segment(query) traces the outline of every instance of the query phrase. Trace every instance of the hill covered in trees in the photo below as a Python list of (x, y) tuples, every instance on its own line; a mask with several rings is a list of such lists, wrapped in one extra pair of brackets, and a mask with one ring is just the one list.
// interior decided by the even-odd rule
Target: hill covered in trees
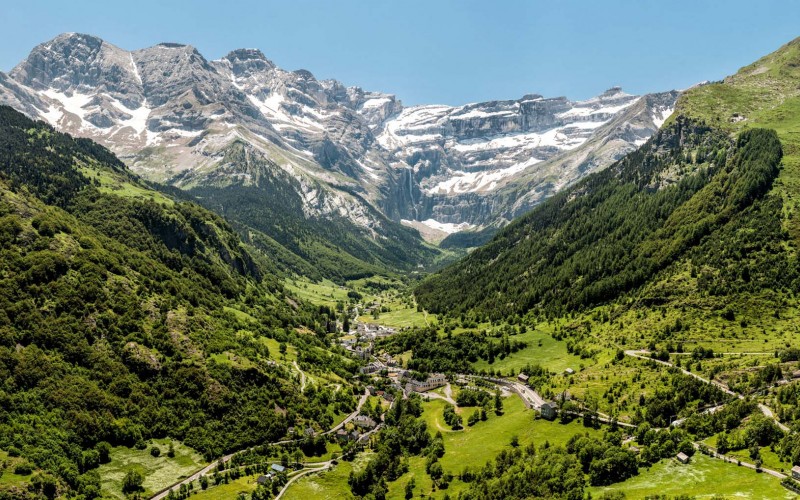
[[(211, 458), (242, 446), (278, 440), (291, 425), (330, 426), (332, 419), (327, 391), (300, 391), (284, 364), (274, 362), (286, 351), (277, 345), (293, 344), (301, 364), (310, 358), (318, 368), (349, 377), (356, 366), (325, 348), (331, 313), (286, 296), (272, 258), (243, 243), (227, 222), (196, 204), (176, 200), (147, 187), (105, 148), (85, 139), (75, 139), (29, 119), (7, 107), (0, 107), (0, 447), (25, 459), (52, 491), (79, 493), (90, 499), (100, 494), (100, 479), (95, 470), (110, 445), (136, 445), (155, 437), (177, 438)], [(342, 390), (341, 407), (354, 407), (354, 397)], [(15, 490), (4, 494), (23, 498), (28, 492)]]
[[(773, 225), (755, 227), (757, 234), (741, 232), (753, 217), (780, 217), (781, 201), (765, 197), (779, 171), (782, 149), (775, 131), (761, 129), (742, 132), (734, 142), (725, 134), (699, 121), (679, 118), (640, 149), (609, 168), (563, 192), (500, 232), (492, 241), (453, 266), (431, 277), (417, 289), (418, 300), (428, 311), (465, 313), (496, 320), (535, 309), (551, 316), (607, 302), (642, 285), (669, 266), (691, 255), (695, 266), (711, 266), (723, 272), (729, 262), (713, 251), (714, 242), (723, 231), (734, 232), (737, 246), (750, 244), (754, 238), (762, 246), (774, 241)], [(765, 254), (754, 259), (748, 280), (759, 286), (792, 285), (796, 265), (793, 261), (787, 273), (775, 274)]]

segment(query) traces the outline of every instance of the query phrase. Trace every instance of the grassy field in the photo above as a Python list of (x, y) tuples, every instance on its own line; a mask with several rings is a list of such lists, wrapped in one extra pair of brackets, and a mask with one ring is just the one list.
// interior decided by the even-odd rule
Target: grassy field
[(319, 283), (315, 283), (305, 279), (297, 278), (299, 279), (288, 279), (284, 284), (291, 293), (298, 298), (316, 305), (324, 305), (335, 308), (337, 301), (348, 302), (347, 289), (341, 287), (330, 281), (326, 280)]
[(297, 351), (295, 347), (287, 343), (287, 350), (285, 355), (280, 354), (280, 344), (277, 340), (265, 337), (260, 337), (260, 341), (264, 343), (269, 350), (270, 358), (279, 361), (284, 361), (290, 363), (297, 359)]
[[(111, 454), (111, 462), (100, 467), (99, 472), (102, 479), (102, 492), (105, 497), (126, 499), (121, 489), (121, 483), (126, 473), (130, 470), (138, 470), (144, 477), (145, 495), (153, 493), (202, 468), (206, 463), (200, 455), (190, 448), (173, 439), (175, 457), (170, 459), (167, 455), (169, 440), (165, 439), (155, 440), (144, 450), (122, 447), (113, 448)], [(151, 457), (150, 448), (153, 444), (158, 445), (163, 453), (158, 457)]]
[(247, 358), (228, 351), (221, 353), (214, 354), (208, 357), (214, 360), (217, 364), (227, 365), (242, 369), (246, 369), (254, 366), (253, 362)]
[(197, 484), (194, 489), (199, 493), (192, 496), (193, 499), (212, 500), (222, 500), (235, 499), (241, 493), (245, 494), (248, 498), (257, 485), (256, 481), (260, 474), (241, 477), (240, 478), (227, 484), (222, 484), (214, 486), (212, 482), (208, 489), (204, 491), (200, 490)]
[[(768, 447), (760, 447), (760, 453), (763, 467), (780, 472), (790, 471), (792, 467), (791, 463), (782, 461), (779, 455), (773, 451)], [(725, 455), (737, 459), (750, 463), (754, 463), (750, 457), (748, 448), (740, 450), (730, 451)], [(703, 443), (716, 448), (718, 435), (715, 435), (703, 440)]]
[(365, 323), (377, 323), (385, 326), (397, 328), (412, 327), (424, 327), (434, 320), (433, 316), (429, 316), (423, 311), (417, 311), (415, 302), (411, 299), (404, 299), (401, 295), (398, 290), (391, 289), (383, 292), (377, 295), (366, 295), (363, 303), (367, 304), (378, 303), (382, 307), (386, 307), (390, 310), (387, 312), (380, 312), (376, 320), (371, 314), (364, 314), (358, 317), (358, 321)]
[(100, 185), (98, 189), (101, 192), (113, 194), (117, 196), (152, 200), (158, 203), (170, 205), (174, 204), (173, 200), (157, 191), (142, 188), (131, 183), (120, 174), (113, 173), (105, 170), (97, 170), (94, 168), (86, 166), (81, 168), (81, 172), (91, 179), (99, 181)]
[(249, 314), (238, 309), (227, 306), (223, 306), (224, 311), (232, 314), (238, 319), (242, 321), (247, 322), (257, 323), (258, 320)]
[(663, 460), (649, 469), (641, 469), (640, 474), (622, 483), (607, 487), (599, 487), (589, 488), (592, 495), (595, 499), (605, 492), (619, 491), (624, 492), (628, 500), (641, 499), (656, 495), (674, 496), (680, 494), (685, 494), (695, 498), (713, 498), (718, 495), (727, 498), (790, 499), (796, 496), (780, 486), (780, 481), (772, 476), (757, 473), (749, 469), (698, 454), (696, 454), (688, 465), (683, 465), (672, 459)]
[[(433, 400), (423, 403), (423, 416), (431, 433), (442, 432), (445, 446), (445, 454), (440, 461), (444, 469), (456, 475), (466, 466), (478, 467), (483, 465), (503, 449), (509, 446), (513, 435), (518, 436), (520, 447), (532, 442), (538, 445), (548, 441), (553, 445), (563, 445), (576, 433), (588, 432), (593, 433), (594, 429), (588, 429), (577, 423), (562, 424), (545, 420), (534, 420), (534, 411), (526, 408), (518, 396), (511, 396), (503, 399), (504, 413), (500, 417), (489, 411), (487, 421), (480, 421), (471, 427), (465, 425), (463, 430), (454, 431), (444, 422), (443, 411), (447, 403), (440, 400)], [(461, 408), (457, 410), (463, 417), (465, 424), (468, 417), (478, 408)]]
[[(546, 441), (554, 445), (563, 445), (575, 434), (587, 432), (594, 435), (601, 431), (585, 428), (578, 422), (566, 424), (533, 419), (533, 412), (525, 408), (519, 397), (504, 398), (504, 413), (501, 417), (490, 413), (488, 420), (455, 432), (443, 423), (442, 413), (446, 403), (437, 399), (423, 403), (423, 416), (433, 436), (439, 430), (443, 434), (445, 453), (440, 461), (444, 469), (456, 476), (467, 466), (480, 467), (493, 458), (503, 449), (509, 447), (512, 435), (518, 435), (521, 447), (531, 442), (541, 445)], [(332, 471), (312, 475), (301, 479), (287, 491), (287, 499), (319, 498), (323, 499), (352, 498), (347, 482), (348, 476), (353, 467), (357, 470), (366, 463), (366, 456), (362, 453), (353, 465), (343, 461)], [(423, 495), (442, 499), (445, 494), (454, 497), (468, 486), (457, 479), (453, 480), (447, 490), (434, 491), (432, 482), (425, 471), (425, 459), (421, 457), (409, 457), (409, 471), (394, 482), (389, 483), (388, 499), (404, 499), (405, 484), (413, 477), (416, 483), (415, 496)], [(458, 409), (466, 419), (476, 408)]]
[(362, 469), (370, 458), (370, 454), (362, 453), (352, 462), (341, 461), (332, 470), (311, 474), (300, 479), (287, 489), (284, 499), (289, 500), (302, 500), (311, 499), (328, 500), (349, 499), (354, 498), (347, 483), (350, 471)]
[[(440, 462), (444, 470), (456, 476), (466, 467), (478, 468), (494, 458), (501, 450), (510, 446), (512, 436), (517, 435), (521, 447), (533, 442), (539, 446), (547, 441), (552, 445), (564, 445), (573, 435), (586, 432), (596, 435), (600, 431), (583, 427), (579, 422), (564, 424), (539, 419), (534, 421), (534, 412), (526, 408), (518, 396), (504, 398), (504, 413), (501, 417), (490, 412), (487, 421), (479, 422), (471, 427), (465, 425), (464, 430), (454, 431), (444, 423), (443, 413), (446, 403), (440, 400), (433, 400), (423, 403), (423, 416), (432, 435), (439, 431), (443, 434), (445, 453)], [(455, 477), (447, 490), (432, 491), (433, 484), (425, 470), (425, 459), (421, 457), (411, 457), (409, 461), (409, 471), (396, 481), (389, 484), (389, 499), (403, 499), (405, 484), (413, 477), (416, 484), (415, 495), (423, 494), (442, 499), (445, 494), (454, 497), (468, 486)], [(469, 416), (477, 408), (462, 408), (458, 410), (465, 422)]]
[(527, 347), (503, 359), (496, 359), (491, 365), (485, 360), (480, 360), (472, 365), (478, 370), (487, 369), (501, 370), (504, 374), (513, 369), (515, 373), (528, 364), (536, 364), (560, 374), (567, 368), (578, 370), (580, 364), (588, 362), (567, 352), (565, 343), (554, 339), (548, 334), (539, 330), (530, 330), (528, 332), (510, 337), (511, 340), (525, 342), (527, 343)]
[(386, 304), (391, 308), (391, 312), (386, 312), (380, 313), (377, 320), (370, 315), (363, 315), (358, 318), (359, 322), (370, 323), (376, 323), (387, 326), (396, 328), (411, 327), (423, 327), (427, 325), (425, 313), (416, 311), (416, 308), (411, 308), (400, 305), (394, 305)]

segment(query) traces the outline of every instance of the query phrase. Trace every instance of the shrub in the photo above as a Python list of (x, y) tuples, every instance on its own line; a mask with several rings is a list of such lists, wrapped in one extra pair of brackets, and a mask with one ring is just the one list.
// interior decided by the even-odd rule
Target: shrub
[(142, 490), (143, 478), (142, 474), (134, 470), (129, 470), (123, 478), (122, 487), (123, 492), (128, 493), (132, 493)]
[(27, 462), (21, 462), (15, 466), (14, 473), (20, 475), (31, 475), (33, 468), (31, 464)]

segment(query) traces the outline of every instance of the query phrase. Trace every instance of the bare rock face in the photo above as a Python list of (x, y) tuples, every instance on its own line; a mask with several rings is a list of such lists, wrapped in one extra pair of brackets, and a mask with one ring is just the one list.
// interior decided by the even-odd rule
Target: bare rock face
[(167, 42), (131, 52), (89, 35), (69, 33), (35, 47), (28, 57), (7, 75), (0, 73), (0, 104), (7, 104), (65, 131), (97, 140), (112, 149), (136, 172), (151, 179), (184, 187), (255, 184), (260, 177), (230, 159), (231, 145), (243, 143), (271, 169), (270, 180), (303, 200), (303, 217), (342, 218), (379, 236), (387, 220), (369, 215), (381, 212), (392, 220), (445, 233), (503, 223), (589, 173), (605, 167), (649, 138), (670, 114), (678, 93), (672, 92), (635, 97), (615, 88), (585, 102), (530, 94), (516, 100), (475, 103), (462, 106), (404, 106), (395, 96), (343, 85), (335, 80), (318, 80), (307, 70), (281, 70), (258, 49), (237, 49), (217, 61), (208, 61), (192, 46)]
[(38, 91), (54, 90), (63, 93), (77, 93), (93, 94), (102, 92), (118, 100), (130, 108), (138, 107), (143, 99), (142, 87), (136, 76), (137, 72), (132, 54), (93, 36), (72, 33), (60, 35), (48, 42), (35, 47), (26, 59), (11, 71), (10, 76), (18, 82)]

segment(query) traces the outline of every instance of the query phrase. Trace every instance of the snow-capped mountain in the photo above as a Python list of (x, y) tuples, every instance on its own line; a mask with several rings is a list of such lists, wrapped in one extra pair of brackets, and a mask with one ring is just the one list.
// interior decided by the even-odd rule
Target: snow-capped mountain
[(514, 101), (497, 101), (459, 106), (404, 106), (395, 96), (343, 85), (335, 80), (318, 80), (306, 70), (288, 71), (279, 68), (256, 49), (238, 49), (218, 60), (208, 61), (192, 46), (170, 43), (128, 52), (94, 36), (69, 33), (35, 47), (29, 56), (7, 75), (0, 73), (0, 103), (8, 104), (63, 131), (90, 137), (114, 150), (137, 174), (189, 190), (256, 186), (267, 183), (273, 188), (293, 192), (304, 218), (345, 220), (373, 238), (388, 238), (401, 220), (433, 237), (460, 230), (497, 223), (519, 214), (559, 189), (608, 164), (645, 141), (670, 114), (677, 92), (635, 97), (616, 87), (593, 99), (578, 102), (530, 94)]
[(520, 214), (545, 197), (591, 172), (608, 165), (647, 140), (672, 112), (677, 92), (636, 96), (630, 95), (615, 87), (597, 97), (584, 101), (572, 102), (563, 97), (547, 99), (539, 95), (529, 95), (514, 101), (498, 101), (454, 107), (444, 106), (419, 106), (407, 108), (386, 122), (378, 132), (378, 142), (388, 151), (393, 165), (403, 164), (411, 168), (412, 185), (419, 188), (411, 192), (413, 203), (393, 207), (404, 220), (429, 221), (427, 225), (456, 224), (445, 229), (462, 229), (464, 224), (488, 224), (498, 217), (509, 218)]

